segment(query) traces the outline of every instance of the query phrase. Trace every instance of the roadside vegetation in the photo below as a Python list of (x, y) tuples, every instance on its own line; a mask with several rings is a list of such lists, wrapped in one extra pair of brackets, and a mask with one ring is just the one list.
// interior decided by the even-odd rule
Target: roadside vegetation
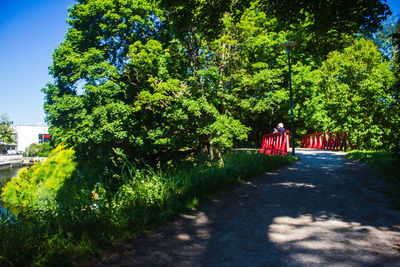
[(381, 151), (352, 151), (347, 154), (346, 157), (353, 160), (357, 160), (365, 163), (380, 173), (381, 177), (389, 183), (388, 193), (396, 207), (400, 208), (400, 155), (393, 152)]
[(160, 168), (145, 167), (141, 170), (120, 154), (120, 171), (112, 173), (114, 177), (118, 177), (119, 185), (111, 188), (104, 182), (100, 180), (77, 184), (77, 180), (82, 181), (91, 174), (79, 172), (71, 149), (57, 147), (46, 161), (27, 170), (22, 171), (5, 186), (2, 196), (6, 206), (14, 215), (2, 213), (0, 225), (0, 235), (8, 238), (0, 239), (0, 264), (18, 266), (25, 265), (65, 265), (78, 264), (79, 260), (94, 254), (101, 248), (107, 247), (117, 240), (122, 240), (168, 220), (179, 213), (197, 207), (201, 202), (210, 198), (228, 186), (290, 163), (297, 159), (291, 156), (269, 156), (255, 152), (232, 152), (225, 155), (221, 161), (207, 161), (200, 163), (188, 162), (178, 168), (172, 168), (165, 172)]

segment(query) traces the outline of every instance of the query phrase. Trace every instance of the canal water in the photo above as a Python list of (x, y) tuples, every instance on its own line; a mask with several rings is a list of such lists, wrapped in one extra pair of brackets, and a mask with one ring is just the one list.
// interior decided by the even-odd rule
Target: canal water
[(13, 177), (17, 176), (18, 173), (18, 171), (25, 167), (16, 167), (12, 168), (0, 169), (0, 188)]
[[(12, 168), (0, 169), (0, 194), (2, 193), (2, 189), (1, 191), (2, 186), (10, 180), (12, 179), (10, 178), (17, 176), (18, 173), (18, 171), (25, 167), (16, 167)], [(0, 196), (0, 213), (5, 214), (8, 212), (2, 207), (2, 203), (1, 198)]]

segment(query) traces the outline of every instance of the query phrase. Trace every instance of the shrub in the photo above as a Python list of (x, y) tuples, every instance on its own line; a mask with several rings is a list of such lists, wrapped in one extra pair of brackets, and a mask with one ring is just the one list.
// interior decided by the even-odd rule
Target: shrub
[(2, 198), (6, 206), (17, 207), (22, 209), (46, 211), (53, 210), (57, 207), (57, 203), (56, 199), (58, 190), (63, 186), (65, 181), (70, 179), (75, 170), (77, 165), (74, 161), (74, 152), (72, 149), (68, 149), (62, 146), (59, 146), (51, 152), (47, 160), (42, 163), (38, 163), (28, 169), (23, 169), (19, 172), (17, 177), (13, 177), (3, 188)]

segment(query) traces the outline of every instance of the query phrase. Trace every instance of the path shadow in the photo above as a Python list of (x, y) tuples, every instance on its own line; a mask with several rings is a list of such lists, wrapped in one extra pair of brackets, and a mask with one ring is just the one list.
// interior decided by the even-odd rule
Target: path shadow
[(297, 152), (301, 160), (289, 166), (254, 178), (237, 186), (198, 210), (181, 216), (181, 218), (152, 232), (147, 236), (136, 238), (119, 249), (107, 255), (104, 266), (288, 266), (338, 265), (345, 266), (394, 266), (400, 264), (400, 212), (394, 209), (382, 191), (386, 186), (374, 171), (362, 164), (346, 160), (341, 153), (321, 151), (304, 150)]

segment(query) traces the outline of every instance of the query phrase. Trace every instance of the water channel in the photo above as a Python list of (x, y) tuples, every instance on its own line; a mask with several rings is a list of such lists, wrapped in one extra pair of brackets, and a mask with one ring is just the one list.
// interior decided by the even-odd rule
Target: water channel
[(18, 172), (23, 168), (26, 168), (24, 167), (12, 167), (14, 168), (10, 168), (0, 169), (0, 188), (13, 177), (17, 176)]
[[(14, 168), (10, 168), (0, 169), (0, 195), (2, 191), (2, 189), (1, 191), (2, 186), (10, 180), (12, 179), (10, 178), (17, 176), (18, 172), (23, 168), (27, 168), (25, 167), (12, 167)], [(2, 202), (0, 197), (0, 211), (4, 211), (2, 207)]]

